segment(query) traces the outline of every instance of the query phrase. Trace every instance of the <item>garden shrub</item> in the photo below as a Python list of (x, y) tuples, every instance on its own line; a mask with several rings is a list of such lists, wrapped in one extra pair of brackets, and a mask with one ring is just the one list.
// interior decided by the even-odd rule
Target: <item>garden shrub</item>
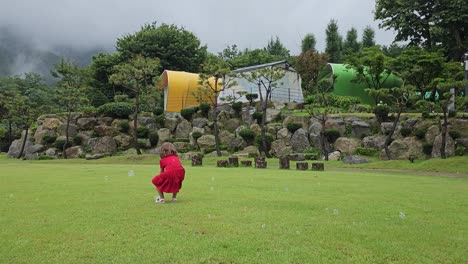
[(98, 108), (98, 113), (107, 116), (117, 118), (128, 118), (129, 115), (133, 114), (134, 110), (134, 105), (130, 104), (131, 103), (119, 102), (112, 102), (103, 105)]
[(190, 121), (195, 112), (196, 112), (194, 108), (183, 108), (185, 109), (181, 109), (180, 113), (183, 118)]
[(328, 98), (329, 106), (330, 106), (348, 111), (355, 105), (361, 104), (361, 100), (357, 97), (349, 96), (342, 96), (331, 93), (327, 94)]
[(83, 116), (89, 117), (93, 117), (97, 115), (98, 109), (92, 106), (83, 106), (85, 107), (81, 107), (79, 111), (83, 114)]
[(200, 104), (199, 108), (203, 116), (208, 117), (208, 114), (211, 108), (211, 105), (209, 104)]
[(461, 137), (460, 133), (457, 131), (449, 131), (448, 133), (450, 137), (454, 140), (455, 140)]
[(120, 132), (124, 133), (128, 133), (128, 132), (130, 129), (130, 125), (128, 120), (121, 120), (119, 123), (119, 128)]
[(432, 154), (433, 145), (429, 143), (425, 143), (424, 145), (423, 143), (423, 153), (429, 156)]
[(186, 143), (190, 142), (190, 139), (188, 138), (174, 138), (174, 142), (186, 142)]
[(423, 140), (425, 139), (426, 132), (426, 128), (416, 128), (418, 129), (414, 130), (414, 137), (415, 135), (418, 139)]
[(253, 102), (258, 98), (258, 94), (250, 93), (249, 93), (245, 95), (246, 99), (248, 100), (250, 105), (252, 106)]
[(42, 138), (42, 139), (44, 143), (48, 144), (52, 144), (56, 141), (57, 137), (56, 136), (46, 135)]
[(293, 134), (296, 131), (301, 128), (302, 128), (302, 124), (298, 123), (288, 123), (287, 126), (286, 125), (288, 131)]
[(55, 159), (55, 157), (47, 155), (39, 155), (38, 158), (38, 160), (51, 160)]
[[(214, 147), (210, 147), (203, 150), (204, 155), (205, 154), (208, 154), (212, 152), (216, 151), (216, 146), (212, 146)], [(220, 146), (220, 150), (225, 151), (227, 150), (227, 147), (226, 146), (221, 144)]]
[(257, 120), (257, 124), (261, 124), (262, 123), (263, 113), (261, 112), (254, 112), (252, 116), (253, 119), (256, 120)]
[(410, 128), (401, 128), (400, 133), (403, 137), (409, 137), (407, 136), (411, 135), (412, 131)]
[(254, 140), (256, 135), (254, 131), (250, 129), (244, 129), (239, 132), (239, 136), (241, 136), (244, 141), (249, 145), (253, 144)]
[(144, 149), (148, 148), (147, 147), (147, 143), (146, 139), (140, 138), (138, 138), (137, 141), (139, 148)]
[(195, 141), (203, 135), (201, 132), (196, 131), (192, 133), (192, 137), (196, 140)]
[(147, 127), (141, 126), (137, 128), (137, 137), (140, 138), (148, 138), (149, 129)]
[(265, 136), (267, 148), (265, 151), (263, 148), (262, 139), (261, 135), (257, 135), (255, 138), (255, 143), (258, 147), (260, 151), (261, 150), (267, 152), (270, 150), (271, 146), (271, 144), (274, 140), (272, 136), (268, 134), (265, 135)]
[(73, 145), (80, 146), (78, 145), (82, 145), (83, 141), (83, 138), (81, 136), (77, 135), (78, 136), (73, 137), (72, 141), (73, 143)]
[(355, 152), (357, 155), (370, 156), (375, 156), (378, 152), (378, 150), (373, 148), (359, 147), (358, 146)]
[(388, 119), (388, 115), (391, 109), (390, 108), (390, 107), (385, 104), (380, 104), (376, 106), (375, 107), (373, 113), (374, 113), (379, 123), (384, 122), (386, 122)]
[(164, 141), (164, 142), (168, 142), (173, 143), (175, 142), (173, 138), (169, 138), (165, 140)]
[(329, 143), (333, 143), (341, 136), (339, 131), (335, 129), (327, 129), (326, 131), (325, 129), (324, 135), (327, 139)]
[(160, 127), (164, 127), (165, 116), (163, 115), (159, 115), (155, 117), (155, 120), (156, 124), (160, 126)]
[(321, 151), (316, 149), (309, 149), (304, 151), (306, 161), (307, 160), (319, 160), (321, 156)]
[[(62, 150), (64, 147), (65, 143), (65, 139), (61, 139), (57, 140), (53, 143), (53, 147), (58, 148), (56, 149)], [(65, 148), (67, 148), (72, 147), (72, 143), (69, 141)]]
[(456, 117), (457, 112), (454, 110), (450, 110), (448, 113), (448, 117), (451, 118), (452, 118)]
[(427, 119), (430, 118), (430, 112), (426, 110), (425, 110), (421, 112), (421, 115), (423, 119)]
[(153, 132), (154, 133), (149, 133), (149, 138), (151, 146), (156, 146), (158, 142), (159, 138), (158, 134)]
[(237, 113), (235, 114), (239, 114), (242, 110), (242, 102), (236, 102), (232, 103), (232, 109)]
[(161, 107), (155, 107), (153, 111), (153, 113), (155, 116), (159, 116), (163, 114), (164, 113), (164, 109)]
[(461, 146), (457, 146), (459, 147), (456, 147), (455, 151), (455, 155), (460, 156), (464, 156), (465, 152), (465, 147)]

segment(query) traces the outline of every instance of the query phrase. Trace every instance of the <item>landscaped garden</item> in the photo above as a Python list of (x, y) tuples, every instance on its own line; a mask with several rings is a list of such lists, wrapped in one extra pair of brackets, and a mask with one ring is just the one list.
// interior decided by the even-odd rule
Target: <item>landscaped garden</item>
[[(276, 159), (267, 159), (268, 169), (244, 168), (216, 168), (216, 158), (204, 158), (202, 167), (192, 167), (188, 161), (183, 161), (188, 173), (177, 203), (155, 204), (153, 198), (156, 192), (151, 182), (151, 177), (159, 171), (157, 155), (117, 156), (87, 161), (82, 159), (29, 161), (15, 160), (1, 155), (0, 160), (0, 222), (1, 228), (0, 255), (5, 263), (74, 263), (78, 262), (101, 263), (335, 263), (467, 263), (468, 255), (465, 250), (468, 246), (467, 166), (462, 157), (421, 161), (376, 161), (368, 164), (344, 165), (337, 161), (325, 163), (325, 172), (293, 170), (280, 170)], [(382, 170), (371, 170), (363, 167), (371, 165)], [(398, 167), (399, 171), (388, 170)]]

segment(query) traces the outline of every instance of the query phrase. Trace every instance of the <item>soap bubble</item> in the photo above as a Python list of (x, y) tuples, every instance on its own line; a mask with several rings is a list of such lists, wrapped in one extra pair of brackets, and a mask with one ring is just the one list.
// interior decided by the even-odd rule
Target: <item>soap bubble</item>
[(107, 184), (108, 181), (108, 176), (105, 176), (104, 179)]
[(333, 213), (334, 215), (338, 215), (339, 214), (339, 210), (335, 208), (334, 210), (333, 208)]
[(265, 230), (266, 226), (266, 224), (262, 224), (262, 229)]
[(405, 219), (406, 216), (404, 212), (400, 212), (399, 215), (399, 216), (401, 219)]
[(135, 176), (135, 174), (133, 170), (129, 170), (128, 172), (128, 176), (130, 177)]
[(216, 177), (211, 177), (211, 181), (214, 182), (215, 178)]
[(214, 187), (212, 185), (210, 188), (210, 191), (214, 191)]
[(289, 188), (287, 187), (285, 187), (285, 192), (288, 192), (289, 190)]
[(208, 214), (208, 218), (211, 219), (211, 214)]

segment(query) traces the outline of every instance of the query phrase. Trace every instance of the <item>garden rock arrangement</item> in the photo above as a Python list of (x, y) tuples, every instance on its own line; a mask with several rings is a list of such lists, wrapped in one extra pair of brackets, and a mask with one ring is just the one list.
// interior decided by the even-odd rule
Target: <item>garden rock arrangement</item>
[[(191, 117), (183, 118), (180, 114), (166, 113), (163, 118), (144, 113), (138, 117), (138, 143), (143, 152), (158, 154), (160, 145), (166, 141), (173, 142), (183, 159), (191, 159), (194, 155), (217, 156), (215, 149), (215, 138), (213, 134), (213, 121), (199, 110)], [(134, 153), (131, 133), (133, 128), (133, 120), (131, 116), (127, 119), (96, 116), (83, 116), (76, 114), (68, 129), (70, 143), (65, 149), (68, 158), (84, 158), (93, 159), (117, 153)], [(295, 116), (286, 110), (302, 106), (297, 104), (292, 105), (275, 103), (267, 112), (267, 136), (269, 144), (269, 153), (275, 157), (287, 157), (292, 160), (324, 159), (320, 154), (321, 142), (320, 133), (323, 126), (317, 119), (305, 116)], [(334, 116), (329, 118), (325, 124), (326, 144), (330, 148), (329, 160), (338, 159), (352, 155), (368, 156), (379, 155), (381, 159), (387, 159), (383, 149), (386, 136), (394, 123), (390, 122), (378, 123), (374, 117)], [(435, 119), (403, 118), (398, 125), (389, 148), (392, 158), (406, 160), (410, 155), (416, 159), (436, 158), (440, 156), (441, 132), (439, 122)], [(228, 106), (220, 107), (218, 117), (219, 136), (223, 156), (254, 157), (260, 154), (256, 141), (261, 129), (257, 121), (251, 115), (258, 110), (253, 107), (245, 105), (239, 114)], [(57, 115), (47, 115), (37, 119), (37, 127), (28, 134), (24, 151), (26, 159), (59, 158), (63, 156), (63, 146), (65, 142), (66, 119)], [(447, 138), (446, 150), (447, 156), (460, 155), (466, 151), (468, 144), (468, 119), (451, 118)], [(19, 153), (25, 136), (23, 132), (22, 138), (15, 140), (9, 148), (8, 155), (15, 158)], [(365, 162), (356, 156), (346, 162)]]

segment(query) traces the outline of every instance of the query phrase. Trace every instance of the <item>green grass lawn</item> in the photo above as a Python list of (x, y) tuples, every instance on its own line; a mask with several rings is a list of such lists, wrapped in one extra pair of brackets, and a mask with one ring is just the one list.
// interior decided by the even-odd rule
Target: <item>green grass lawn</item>
[[(155, 191), (150, 178), (159, 171), (157, 160), (154, 156), (127, 157), (119, 156), (94, 161), (74, 160), (40, 161), (18, 161), (0, 156), (0, 263), (468, 263), (468, 178), (459, 178), (386, 171), (348, 170), (337, 163), (326, 163), (326, 172), (279, 170), (273, 160), (269, 160), (268, 169), (241, 168), (215, 168), (213, 159), (207, 159), (203, 167), (192, 167), (185, 161), (187, 175), (177, 203), (154, 204)], [(446, 160), (462, 164), (463, 160)]]

